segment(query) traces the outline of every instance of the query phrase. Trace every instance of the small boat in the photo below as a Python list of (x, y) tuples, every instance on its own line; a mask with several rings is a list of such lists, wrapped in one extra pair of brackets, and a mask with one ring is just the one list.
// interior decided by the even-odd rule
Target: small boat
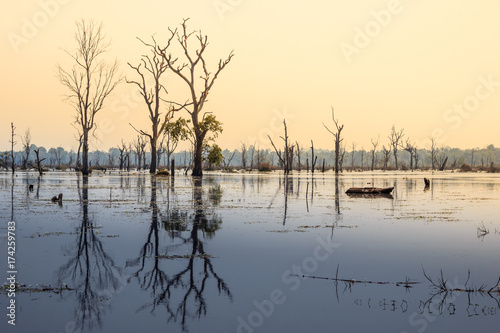
[(363, 188), (349, 188), (346, 192), (346, 194), (389, 194), (393, 191), (394, 187), (382, 188), (369, 187), (365, 187)]

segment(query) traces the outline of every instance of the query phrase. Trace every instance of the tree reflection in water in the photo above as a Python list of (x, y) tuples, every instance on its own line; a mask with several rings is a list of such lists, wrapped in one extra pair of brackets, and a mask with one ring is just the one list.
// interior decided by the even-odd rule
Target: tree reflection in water
[[(152, 313), (160, 306), (166, 307), (168, 322), (175, 322), (179, 323), (183, 331), (188, 331), (188, 318), (199, 318), (207, 315), (207, 301), (205, 294), (213, 279), (219, 293), (226, 295), (232, 302), (232, 295), (229, 288), (222, 278), (216, 273), (210, 256), (205, 251), (204, 237), (211, 238), (220, 227), (222, 221), (214, 212), (206, 213), (207, 208), (204, 206), (203, 197), (202, 180), (197, 178), (193, 179), (193, 213), (172, 209), (163, 214), (161, 223), (168, 233), (173, 244), (166, 246), (161, 250), (159, 231), (160, 223), (157, 202), (157, 189), (156, 178), (151, 176), (151, 201), (152, 219), (146, 241), (139, 254), (138, 258), (127, 262), (128, 267), (140, 266), (138, 270), (133, 273), (132, 278), (136, 279), (142, 289), (151, 291), (152, 301), (143, 305), (138, 311), (149, 308)], [(166, 274), (166, 265), (171, 273), (179, 263), (179, 257), (188, 261), (177, 274)], [(175, 262), (168, 260), (175, 258)]]
[(105, 301), (108, 295), (116, 291), (122, 282), (120, 269), (116, 267), (114, 261), (106, 252), (101, 241), (96, 235), (96, 227), (89, 217), (89, 210), (88, 177), (84, 175), (81, 188), (79, 178), (77, 182), (82, 210), (82, 221), (77, 230), (77, 234), (76, 247), (72, 249), (69, 261), (58, 270), (58, 284), (61, 285), (65, 282), (71, 285), (74, 289), (77, 299), (77, 307), (75, 311), (75, 327), (82, 330), (86, 327), (90, 329), (102, 327), (102, 316), (105, 314), (109, 304)]

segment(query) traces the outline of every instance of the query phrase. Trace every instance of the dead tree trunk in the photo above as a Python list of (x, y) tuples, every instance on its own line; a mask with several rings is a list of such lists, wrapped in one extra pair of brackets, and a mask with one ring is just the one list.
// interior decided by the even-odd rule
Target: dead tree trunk
[(41, 159), (39, 157), (39, 148), (34, 151), (36, 156), (36, 161), (35, 161), (37, 168), (38, 171), (40, 176), (44, 175), (43, 174), (43, 168), (41, 164), (45, 158)]
[(315, 167), (317, 160), (317, 156), (314, 155), (314, 147), (312, 139), (311, 141), (311, 150), (312, 154), (311, 165), (311, 173), (314, 174)]
[(11, 121), (11, 162), (12, 174), (16, 173), (15, 172), (15, 162), (14, 147), (15, 143), (16, 143), (14, 139), (15, 135), (15, 127)]
[(334, 114), (334, 110), (332, 106), (332, 119), (336, 127), (336, 131), (335, 133), (329, 130), (324, 123), (323, 126), (334, 136), (335, 146), (335, 164), (334, 168), (335, 170), (335, 174), (339, 174), (339, 166), (340, 150), (340, 146), (343, 139), (341, 139), (341, 131), (343, 130), (344, 126), (345, 125), (339, 125), (338, 123), (338, 119), (335, 119)]
[(284, 149), (283, 153), (279, 150), (276, 147), (270, 136), (268, 134), (268, 137), (279, 159), (283, 166), (284, 174), (288, 174), (290, 170), (290, 153), (292, 153), (292, 159), (293, 157), (293, 147), (291, 151), (288, 145), (288, 139), (286, 121), (284, 118), (283, 122), (284, 126), (284, 137), (282, 136), (279, 137), (284, 141)]

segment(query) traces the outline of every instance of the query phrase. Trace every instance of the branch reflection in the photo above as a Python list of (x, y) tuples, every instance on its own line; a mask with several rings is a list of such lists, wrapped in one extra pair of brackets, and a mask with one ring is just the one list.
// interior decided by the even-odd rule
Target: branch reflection
[[(232, 302), (232, 295), (228, 285), (216, 272), (210, 256), (205, 250), (204, 238), (212, 238), (223, 222), (215, 212), (207, 212), (203, 199), (202, 179), (194, 178), (193, 183), (193, 212), (171, 209), (162, 216), (162, 223), (170, 238), (170, 245), (161, 247), (159, 233), (160, 222), (158, 220), (159, 213), (156, 201), (156, 180), (153, 175), (151, 179), (151, 199), (152, 219), (146, 242), (142, 248), (138, 258), (128, 262), (127, 266), (141, 266), (133, 275), (138, 281), (142, 289), (151, 291), (152, 301), (143, 305), (138, 311), (149, 309), (153, 313), (160, 305), (166, 309), (168, 322), (175, 322), (180, 324), (182, 331), (188, 331), (188, 319), (199, 318), (207, 315), (207, 290), (212, 285), (217, 288), (219, 294), (223, 294)], [(220, 188), (215, 187), (209, 193), (209, 198), (215, 206), (220, 200)], [(184, 264), (178, 260), (188, 260)], [(212, 199), (215, 192), (216, 199)], [(145, 267), (152, 266), (149, 270)]]
[(71, 250), (70, 260), (59, 269), (58, 274), (58, 284), (63, 286), (63, 282), (67, 282), (73, 287), (76, 294), (78, 306), (75, 311), (75, 315), (76, 327), (82, 330), (86, 327), (89, 329), (100, 328), (102, 325), (102, 317), (110, 306), (105, 300), (107, 292), (117, 290), (121, 282), (120, 273), (120, 269), (116, 267), (112, 258), (107, 254), (101, 241), (96, 235), (96, 227), (89, 217), (89, 209), (88, 176), (83, 176), (82, 185), (80, 187), (80, 178), (77, 183), (82, 211), (82, 221), (77, 230), (76, 247)]

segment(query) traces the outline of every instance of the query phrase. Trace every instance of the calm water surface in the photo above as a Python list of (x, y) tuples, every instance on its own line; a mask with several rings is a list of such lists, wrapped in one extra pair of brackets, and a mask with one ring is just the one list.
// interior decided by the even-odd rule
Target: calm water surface
[[(95, 174), (88, 178), (69, 173), (48, 173), (39, 180), (35, 174), (17, 173), (15, 177), (3, 172), (0, 176), (0, 239), (2, 284), (7, 282), (7, 227), (9, 221), (16, 221), (16, 281), (23, 285), (16, 293), (16, 327), (7, 324), (7, 307), (10, 299), (5, 291), (0, 294), (1, 332), (366, 332), (498, 332), (500, 321), (500, 293), (496, 287), (500, 274), (500, 176), (490, 174), (430, 173), (368, 173), (344, 174), (337, 178), (332, 174), (295, 174), (286, 180), (279, 174), (207, 174), (200, 180), (178, 175), (175, 179), (138, 174)], [(395, 187), (392, 197), (350, 197), (344, 194), (348, 187)], [(63, 192), (62, 204), (52, 203), (49, 198)], [(430, 189), (424, 189), (424, 176), (433, 180)], [(445, 282), (445, 290), (438, 288), (440, 282)]]

